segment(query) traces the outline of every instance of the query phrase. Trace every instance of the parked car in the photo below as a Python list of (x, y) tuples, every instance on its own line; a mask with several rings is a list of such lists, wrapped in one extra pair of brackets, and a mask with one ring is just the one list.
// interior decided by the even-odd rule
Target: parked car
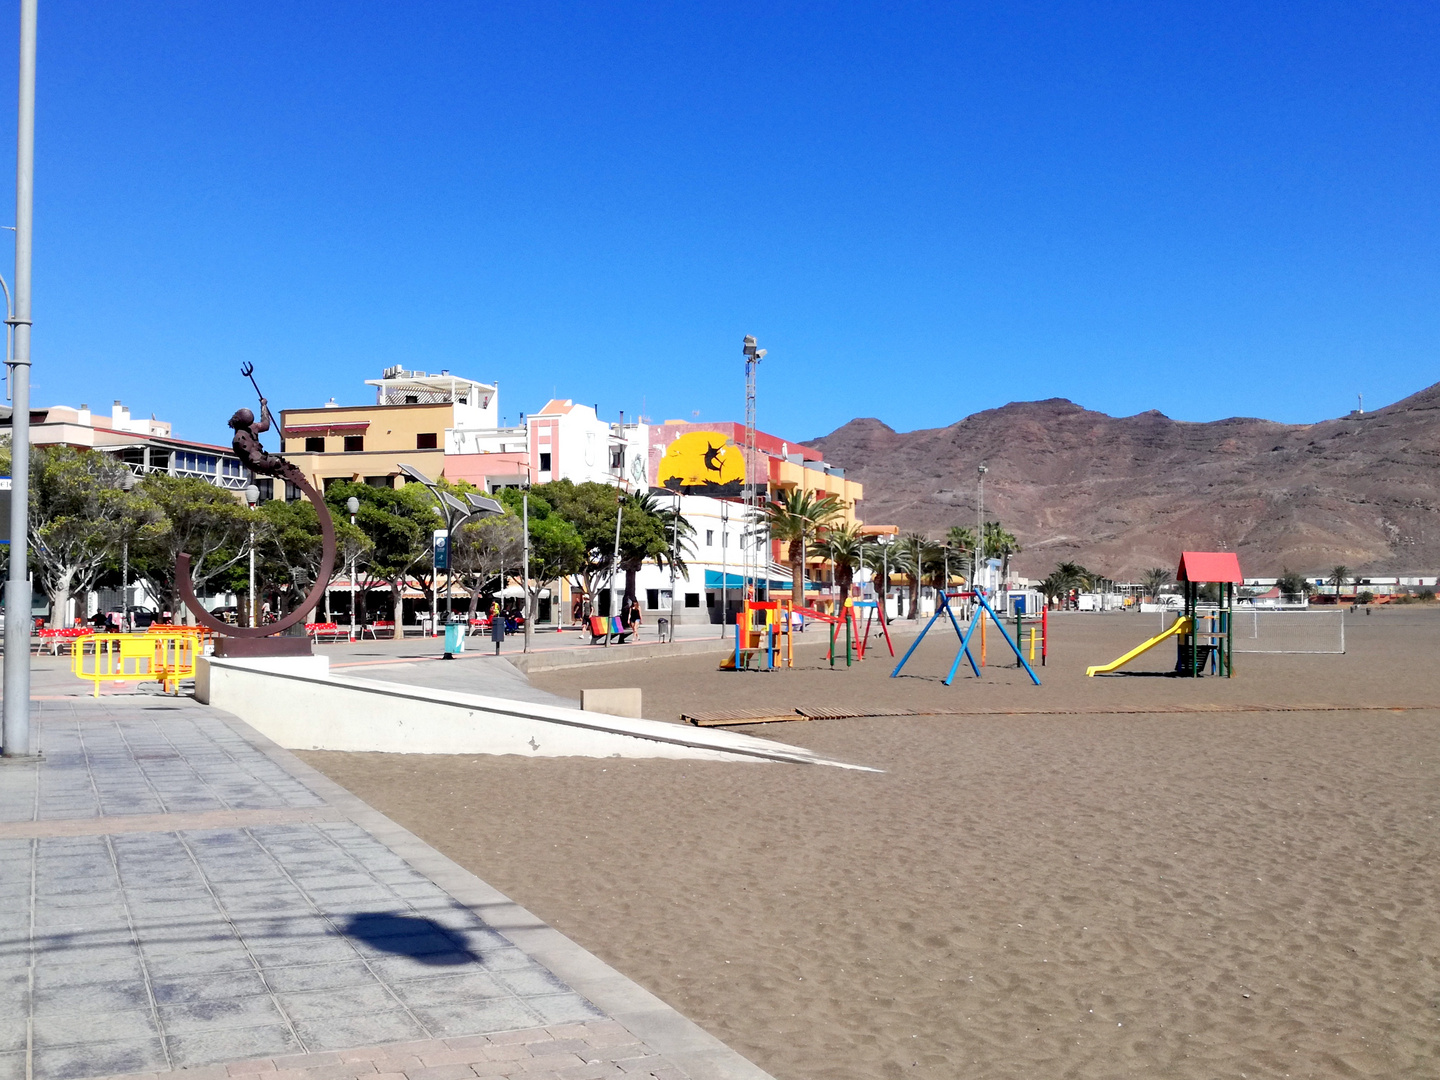
[(157, 614), (152, 608), (137, 606), (133, 606), (129, 610), (130, 625), (136, 629), (145, 629), (157, 620)]

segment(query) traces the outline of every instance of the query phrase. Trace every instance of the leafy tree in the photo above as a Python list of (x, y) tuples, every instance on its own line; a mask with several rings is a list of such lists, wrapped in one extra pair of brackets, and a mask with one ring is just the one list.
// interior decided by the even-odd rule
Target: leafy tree
[(132, 548), (132, 565), (164, 609), (182, 617), (175, 576), (176, 560), (181, 551), (191, 555), (191, 578), (197, 594), (240, 586), (239, 570), (247, 556), (252, 528), (264, 528), (264, 519), (244, 505), (234, 492), (218, 488), (204, 480), (153, 473), (143, 479), (137, 488), (162, 514), (165, 524)]
[(58, 446), (33, 448), (31, 457), (28, 538), (37, 581), (51, 601), (51, 625), (63, 625), (72, 593), (88, 593), (120, 548), (123, 540), (146, 530), (153, 532), (158, 514), (143, 493), (126, 490), (125, 482), (131, 475), (125, 466), (106, 454)]
[(370, 556), (371, 573), (391, 587), (391, 615), (395, 625), (393, 633), (396, 638), (403, 636), (403, 596), (406, 583), (412, 575), (428, 584), (433, 530), (443, 522), (435, 510), (434, 500), (421, 484), (413, 483), (399, 489), (372, 486), (345, 480), (331, 485), (326, 494), (327, 503), (342, 506), (352, 495), (359, 500), (358, 525), (373, 545)]
[(1083, 587), (1088, 573), (1083, 567), (1072, 562), (1062, 562), (1041, 582), (1041, 590), (1050, 599), (1066, 602), (1074, 591)]
[(481, 594), (495, 581), (495, 591), (503, 590), (509, 572), (517, 572), (523, 559), (524, 540), (520, 517), (508, 512), (502, 516), (488, 517), (466, 523), (456, 534), (454, 549), (451, 554), (452, 569), (465, 584), (470, 594), (470, 617), (474, 618), (478, 610)]
[(664, 505), (647, 492), (631, 492), (624, 495), (620, 534), (620, 568), (625, 574), (624, 599), (627, 603), (636, 597), (636, 579), (638, 571), (645, 561), (654, 559), (659, 566), (666, 567), (673, 563), (678, 574), (685, 574), (684, 550), (695, 530), (684, 517), (672, 507)]
[(940, 548), (922, 534), (914, 532), (901, 536), (891, 548), (890, 570), (902, 573), (907, 577), (910, 600), (909, 618), (917, 621), (919, 617), (918, 603), (920, 586), (926, 577), (938, 564), (937, 556), (944, 556)]
[(587, 482), (577, 485), (567, 479), (532, 487), (532, 496), (539, 496), (562, 518), (573, 526), (584, 547), (584, 561), (580, 569), (575, 572), (581, 579), (584, 590), (593, 597), (597, 592), (600, 581), (614, 572), (616, 516), (623, 494), (619, 488), (596, 482)]
[[(276, 610), (288, 610), (301, 601), (316, 583), (323, 554), (323, 542), (317, 511), (307, 499), (294, 501), (272, 500), (259, 505), (258, 512), (264, 524), (257, 532), (257, 577), (276, 598)], [(349, 524), (348, 516), (342, 509), (331, 507), (336, 537), (336, 557), (330, 579), (341, 573), (348, 573), (353, 559), (357, 567), (362, 560), (367, 560), (373, 544), (360, 528)], [(325, 618), (329, 617), (328, 590), (323, 597)]]
[[(545, 497), (532, 489), (528, 494), (529, 554), (530, 576), (538, 582), (546, 582), (581, 573), (586, 563), (585, 544), (574, 524), (556, 512)], [(506, 517), (488, 519), (481, 523), (476, 537), (483, 542), (488, 556), (520, 572), (524, 562), (524, 546), (521, 525), (527, 513), (524, 503), (527, 494), (517, 489), (505, 489), (497, 496), (507, 509)], [(529, 596), (527, 617), (534, 618), (538, 591)]]
[(1297, 602), (1305, 599), (1309, 592), (1309, 583), (1303, 574), (1290, 570), (1287, 566), (1283, 571), (1277, 582), (1283, 598), (1292, 602)]
[(814, 491), (794, 489), (781, 492), (779, 498), (766, 504), (765, 511), (772, 539), (787, 543), (787, 551), (792, 573), (792, 602), (797, 606), (804, 606), (805, 573), (804, 554), (807, 547), (814, 547), (823, 531), (842, 515), (846, 504), (836, 495), (817, 496)]

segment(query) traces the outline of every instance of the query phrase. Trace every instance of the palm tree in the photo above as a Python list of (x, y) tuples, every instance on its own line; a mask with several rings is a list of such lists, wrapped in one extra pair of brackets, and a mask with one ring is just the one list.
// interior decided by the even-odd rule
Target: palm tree
[(1162, 567), (1155, 567), (1146, 571), (1142, 576), (1142, 582), (1146, 595), (1156, 599), (1164, 589), (1172, 580), (1171, 572), (1167, 569)]
[(1079, 565), (1072, 562), (1062, 562), (1042, 583), (1042, 589), (1049, 597), (1067, 600), (1071, 592), (1082, 587), (1089, 572)]
[(627, 604), (636, 597), (636, 581), (638, 572), (646, 560), (652, 559), (663, 568), (674, 563), (677, 573), (683, 575), (686, 569), (683, 553), (695, 528), (672, 506), (663, 504), (648, 492), (631, 492), (623, 495), (619, 556), (619, 567), (625, 574), (623, 602)]
[(861, 567), (866, 545), (859, 531), (859, 526), (847, 523), (826, 529), (821, 542), (823, 550), (834, 568), (835, 583), (838, 590), (837, 611), (849, 595), (856, 568)]
[(1347, 566), (1342, 564), (1334, 567), (1328, 579), (1329, 583), (1335, 586), (1335, 593), (1337, 605), (1339, 602), (1341, 588), (1350, 581), (1350, 572)]
[(804, 560), (806, 547), (814, 544), (820, 533), (844, 512), (846, 504), (836, 495), (826, 495), (817, 498), (813, 491), (795, 489), (781, 492), (779, 499), (767, 504), (765, 508), (772, 538), (788, 543), (788, 556), (792, 572), (792, 604), (803, 607), (805, 574)]
[(976, 542), (974, 530), (963, 526), (953, 526), (947, 531), (944, 547), (951, 551), (950, 560), (955, 570), (965, 575), (967, 580), (973, 577), (973, 566)]
[(984, 558), (1000, 558), (1002, 562), (1002, 582), (1008, 579), (1008, 563), (1012, 555), (1021, 553), (1022, 549), (1015, 536), (1002, 528), (999, 521), (985, 522), (983, 537)]
[[(891, 569), (904, 572), (909, 580), (910, 604), (910, 619), (919, 620), (918, 604), (920, 587), (927, 571), (934, 568), (936, 558), (941, 552), (939, 547), (921, 533), (910, 533), (901, 537), (892, 549)], [(896, 563), (897, 557), (902, 561), (903, 569)]]

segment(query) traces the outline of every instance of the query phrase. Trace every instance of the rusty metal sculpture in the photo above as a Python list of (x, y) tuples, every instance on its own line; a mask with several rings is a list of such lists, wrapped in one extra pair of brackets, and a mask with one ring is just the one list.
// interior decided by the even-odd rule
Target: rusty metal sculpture
[(216, 632), (215, 654), (223, 656), (282, 656), (309, 655), (311, 651), (309, 637), (282, 637), (285, 631), (301, 623), (320, 601), (330, 580), (336, 556), (336, 540), (333, 522), (322, 495), (307, 481), (299, 468), (279, 455), (265, 452), (259, 436), (272, 427), (272, 420), (267, 401), (253, 378), (253, 365), (242, 364), (242, 374), (250, 378), (260, 400), (260, 418), (258, 422), (250, 408), (238, 409), (228, 423), (234, 431), (232, 446), (240, 460), (253, 474), (273, 477), (294, 485), (304, 493), (316, 510), (322, 534), (322, 556), (315, 583), (302, 602), (283, 618), (272, 624), (256, 627), (233, 626), (216, 618), (205, 609), (195, 594), (191, 571), (191, 555), (182, 552), (177, 556), (176, 573), (177, 589), (184, 603), (200, 624)]

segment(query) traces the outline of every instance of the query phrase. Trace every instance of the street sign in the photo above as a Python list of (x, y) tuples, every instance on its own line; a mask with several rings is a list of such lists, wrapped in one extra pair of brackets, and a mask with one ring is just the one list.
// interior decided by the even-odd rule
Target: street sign
[(438, 570), (448, 570), (449, 554), (447, 530), (440, 529), (433, 532), (432, 540), (433, 546), (432, 551), (434, 568)]

